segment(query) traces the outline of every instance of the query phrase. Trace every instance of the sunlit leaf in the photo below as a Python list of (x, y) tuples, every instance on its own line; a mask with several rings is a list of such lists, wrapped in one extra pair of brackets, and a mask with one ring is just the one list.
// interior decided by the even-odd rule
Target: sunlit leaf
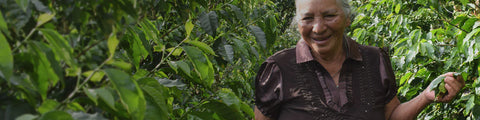
[(85, 111), (84, 107), (77, 102), (71, 102), (67, 103), (67, 108), (70, 110), (77, 111), (81, 111), (85, 112)]
[(93, 73), (92, 77), (89, 79), (90, 81), (95, 82), (100, 82), (104, 76), (106, 74), (102, 71), (96, 71), (94, 74), (94, 71), (90, 70), (92, 71), (87, 71), (81, 74), (85, 77), (88, 77)]
[(216, 56), (216, 55), (213, 49), (208, 45), (202, 42), (198, 41), (190, 41), (186, 42), (188, 43), (199, 48), (204, 52), (209, 54), (212, 55)]
[(72, 116), (68, 113), (64, 111), (52, 111), (48, 112), (44, 114), (43, 113), (39, 119), (40, 120), (73, 120)]
[(187, 21), (186, 25), (185, 23), (185, 28), (187, 36), (186, 35), (187, 39), (190, 35), (194, 27), (194, 24), (193, 26), (192, 21)]
[(461, 28), (464, 30), (471, 31), (473, 26), (479, 19), (475, 18), (468, 18), (470, 19), (466, 20)]
[(115, 100), (113, 96), (113, 93), (109, 90), (103, 87), (101, 88), (95, 89), (93, 92), (98, 96), (96, 97), (101, 99), (99, 100), (101, 100), (108, 105), (111, 109), (116, 110), (115, 105)]
[(402, 8), (402, 3), (398, 3), (395, 7), (395, 13), (398, 13), (396, 14), (400, 13), (400, 9)]
[(130, 63), (122, 61), (116, 60), (109, 60), (111, 61), (107, 61), (107, 64), (114, 66), (115, 66), (122, 69), (127, 71), (131, 69), (132, 65)]
[(108, 39), (108, 45), (110, 56), (111, 57), (113, 57), (114, 54), (118, 44), (119, 44), (119, 39), (118, 41), (117, 37), (115, 33), (112, 33), (110, 37)]
[(56, 14), (47, 13), (43, 13), (45, 14), (42, 14), (38, 17), (36, 26), (38, 27), (51, 20), (55, 15)]
[(55, 110), (58, 105), (59, 105), (61, 104), (57, 102), (57, 101), (49, 99), (47, 99), (40, 105), (41, 106), (37, 108), (37, 111), (41, 114), (43, 114), (50, 111)]

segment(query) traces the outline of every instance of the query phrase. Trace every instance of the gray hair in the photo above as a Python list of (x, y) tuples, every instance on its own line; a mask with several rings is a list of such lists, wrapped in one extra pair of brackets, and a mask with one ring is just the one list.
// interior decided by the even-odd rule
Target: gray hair
[[(351, 7), (349, 3), (349, 0), (336, 0), (337, 4), (341, 7), (346, 17), (346, 19), (351, 19), (349, 20), (353, 23), (355, 17), (355, 13), (353, 11), (352, 13)], [(296, 12), (295, 12), (294, 16), (292, 20), (289, 28), (292, 29), (296, 29), (298, 30), (297, 24), (298, 24), (299, 17)], [(348, 26), (345, 32), (349, 31), (349, 30)], [(295, 7), (296, 5), (296, 4), (298, 0), (295, 0)], [(299, 36), (298, 34), (297, 36)]]
[[(356, 15), (352, 12), (351, 7), (349, 3), (349, 0), (336, 0), (337, 4), (339, 4), (339, 5), (342, 9), (347, 19), (349, 19), (353, 22), (355, 16)], [(295, 16), (293, 22), (297, 22), (298, 18), (298, 16), (295, 11)], [(295, 0), (295, 4), (296, 4), (298, 0)]]

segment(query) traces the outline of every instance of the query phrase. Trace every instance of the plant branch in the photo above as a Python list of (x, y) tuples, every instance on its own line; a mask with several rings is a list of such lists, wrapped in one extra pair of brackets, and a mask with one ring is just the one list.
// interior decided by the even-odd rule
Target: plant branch
[(86, 48), (87, 49), (82, 50), (77, 56), (74, 57), (77, 59), (82, 55), (84, 54), (92, 48), (97, 45), (102, 41), (100, 40), (99, 40), (95, 43), (94, 43)]
[(29, 39), (34, 32), (34, 30), (35, 32), (37, 27), (36, 27), (32, 29), (29, 33), (20, 44), (20, 45), (13, 49), (12, 52), (12, 53), (17, 51), (22, 45), (23, 44)]
[(71, 98), (73, 98), (73, 96), (77, 93), (79, 89), (83, 87), (92, 77), (96, 72), (100, 70), (100, 68), (101, 68), (108, 62), (106, 61), (110, 61), (112, 57), (110, 57), (102, 63), (94, 69), (94, 70), (88, 77), (84, 79), (82, 83), (79, 86), (78, 84), (78, 80), (77, 82), (77, 86), (75, 88), (62, 103), (64, 103), (68, 101), (70, 101)]
[(169, 34), (174, 30), (180, 27), (180, 26), (180, 25), (173, 28), (168, 31), (166, 31), (168, 32), (164, 34), (158, 39), (162, 39)]
[[(469, 32), (452, 23), (448, 21), (445, 19), (441, 19), (441, 20), (446, 22), (450, 25), (454, 26), (454, 27), (463, 31), (467, 33), (469, 33)], [(442, 15), (442, 17), (443, 17), (443, 16)]]
[(190, 36), (188, 36), (178, 44), (171, 50), (173, 51), (168, 52), (170, 53), (166, 55), (168, 56), (166, 56), (164, 58), (162, 54), (162, 58), (161, 60), (151, 72), (150, 70), (150, 72), (147, 76), (153, 75), (151, 74), (155, 72), (156, 72), (161, 65), (165, 62), (165, 58), (166, 59), (171, 55), (172, 55), (173, 52), (182, 44), (187, 40), (188, 40), (188, 37)]

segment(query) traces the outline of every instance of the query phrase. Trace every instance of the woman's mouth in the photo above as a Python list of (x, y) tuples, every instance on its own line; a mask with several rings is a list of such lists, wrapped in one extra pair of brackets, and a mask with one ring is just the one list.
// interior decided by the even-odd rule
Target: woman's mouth
[(331, 35), (330, 35), (326, 37), (312, 38), (311, 38), (315, 43), (320, 44), (324, 44), (333, 36)]

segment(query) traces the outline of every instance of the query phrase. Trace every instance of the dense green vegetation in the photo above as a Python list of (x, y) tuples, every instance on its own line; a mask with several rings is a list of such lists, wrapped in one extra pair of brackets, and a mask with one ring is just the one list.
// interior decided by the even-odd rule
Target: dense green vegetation
[[(293, 47), (298, 39), (298, 35), (290, 23), (294, 13), (294, 0), (193, 0), (187, 1), (173, 0), (115, 0), (111, 1), (101, 0), (62, 1), (42, 0), (0, 0), (0, 119), (19, 119), (23, 120), (38, 119), (227, 119), (253, 119), (254, 79), (259, 66), (268, 56), (281, 49)], [(396, 73), (399, 90), (398, 96), (402, 101), (406, 101), (419, 94), (437, 76), (448, 71), (462, 72), (467, 84), (458, 98), (450, 103), (437, 103), (429, 105), (418, 117), (424, 119), (480, 119), (480, 84), (477, 79), (479, 73), (480, 27), (480, 5), (475, 0), (353, 0), (351, 4), (357, 14), (347, 34), (361, 43), (381, 47), (388, 46), (391, 52), (392, 64)]]

